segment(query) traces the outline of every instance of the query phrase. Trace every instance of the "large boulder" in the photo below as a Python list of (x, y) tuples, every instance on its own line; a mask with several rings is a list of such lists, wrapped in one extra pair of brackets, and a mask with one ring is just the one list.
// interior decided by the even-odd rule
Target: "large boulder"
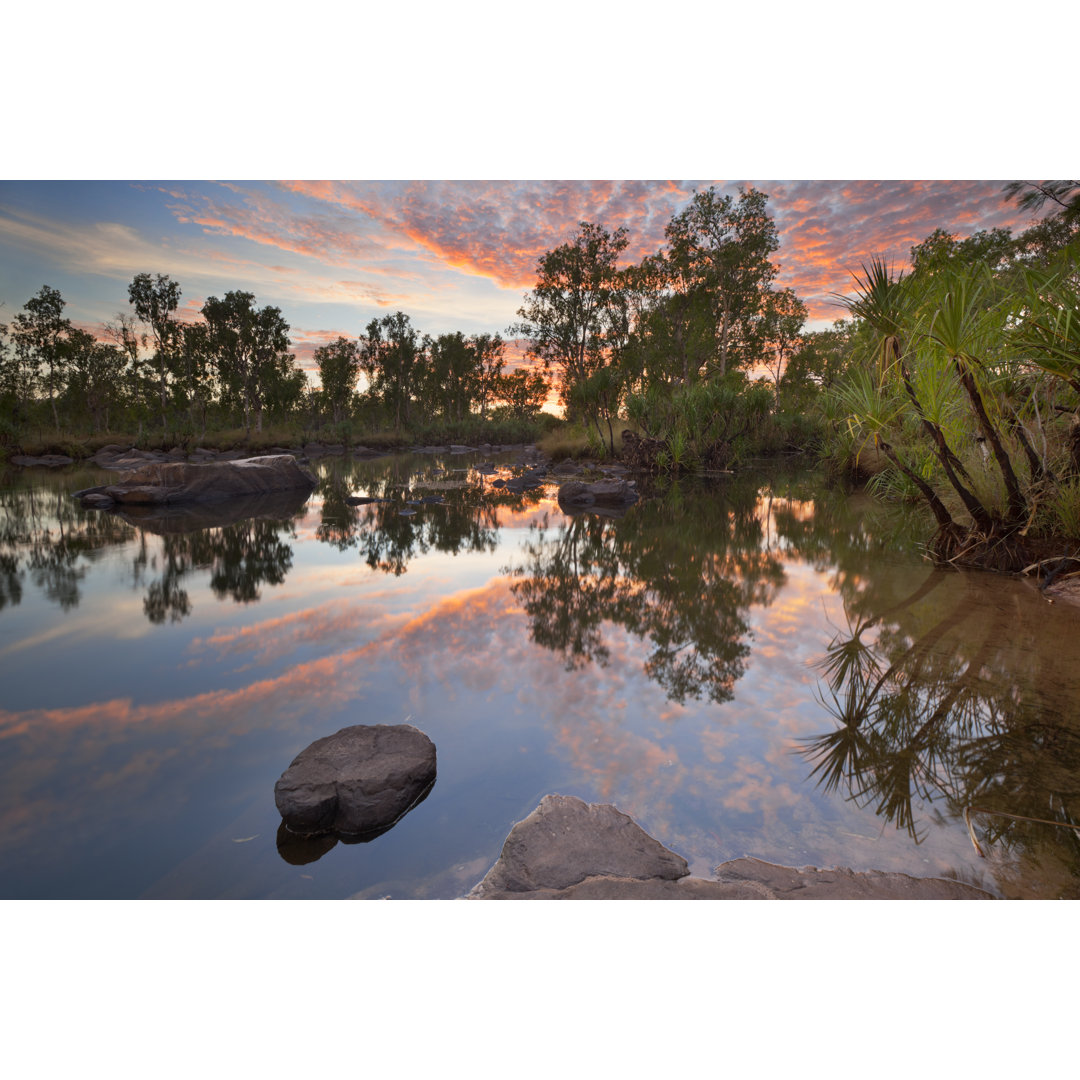
[(427, 796), (436, 778), (436, 749), (430, 739), (411, 724), (394, 725), (356, 725), (314, 742), (297, 756), (275, 784), (275, 803), (288, 829), (302, 836), (331, 835), (359, 839), (372, 838), (388, 829)]
[(609, 804), (590, 805), (575, 797), (554, 794), (545, 796), (531, 814), (513, 827), (505, 842), (499, 859), (473, 893), (479, 897), (566, 889), (594, 876), (611, 876), (625, 879), (674, 881), (689, 874), (688, 863), (644, 832), (633, 820)]
[(621, 511), (637, 501), (638, 495), (632, 484), (623, 479), (611, 478), (590, 483), (582, 481), (569, 481), (561, 485), (558, 494), (558, 502), (561, 509), (569, 513), (585, 511)]
[(992, 899), (989, 893), (954, 880), (913, 877), (902, 873), (785, 867), (751, 858), (733, 860), (716, 867), (714, 880), (690, 876), (686, 861), (646, 834), (631, 819), (611, 805), (590, 805), (576, 798), (548, 794), (529, 816), (514, 826), (505, 842), (500, 857), (484, 879), (468, 894), (467, 899), (662, 899), (666, 900), (839, 899)]
[(310, 491), (317, 485), (317, 478), (291, 455), (283, 454), (198, 464), (187, 462), (162, 462), (147, 464), (126, 475), (116, 484), (106, 486), (101, 492), (120, 504), (154, 505), (191, 502), (211, 502), (261, 494), (289, 491)]

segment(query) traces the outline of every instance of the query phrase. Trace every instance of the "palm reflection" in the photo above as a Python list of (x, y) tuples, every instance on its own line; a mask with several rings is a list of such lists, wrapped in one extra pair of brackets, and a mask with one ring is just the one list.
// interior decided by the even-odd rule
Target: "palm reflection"
[(1052, 849), (1054, 860), (1072, 865), (1074, 879), (1080, 879), (1080, 839), (1074, 829), (1053, 829), (1025, 818), (1076, 826), (1080, 816), (1080, 716), (1075, 703), (1080, 658), (1074, 636), (1062, 636), (1053, 649), (1045, 643), (1047, 608), (1039, 598), (1017, 591), (1010, 602), (1002, 601), (1003, 581), (985, 575), (934, 570), (914, 593), (891, 606), (865, 587), (845, 593), (848, 627), (832, 639), (819, 665), (822, 676), (817, 698), (836, 724), (834, 730), (807, 740), (802, 750), (820, 784), (866, 806), (919, 841), (926, 836), (925, 813), (945, 814), (959, 820), (967, 808), (975, 807), (990, 842), (1015, 855), (1043, 858)]

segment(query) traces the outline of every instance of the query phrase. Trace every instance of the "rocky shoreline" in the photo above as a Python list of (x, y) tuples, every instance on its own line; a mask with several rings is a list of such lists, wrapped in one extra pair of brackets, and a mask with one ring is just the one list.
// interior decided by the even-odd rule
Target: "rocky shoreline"
[(952, 879), (912, 877), (903, 873), (786, 867), (751, 858), (735, 859), (717, 866), (711, 879), (690, 876), (687, 861), (648, 835), (632, 819), (609, 804), (588, 804), (574, 797), (552, 794), (544, 797), (536, 809), (513, 827), (493, 868), (464, 898), (472, 900), (797, 900), (801, 899), (944, 900), (983, 900), (995, 898), (982, 890)]

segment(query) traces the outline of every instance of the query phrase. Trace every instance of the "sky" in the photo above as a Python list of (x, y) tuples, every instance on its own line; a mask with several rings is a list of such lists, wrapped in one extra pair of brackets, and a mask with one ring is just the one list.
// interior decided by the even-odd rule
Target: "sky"
[(574, 236), (582, 220), (628, 230), (624, 263), (635, 262), (663, 246), (665, 224), (700, 190), (713, 185), (736, 198), (741, 185), (765, 191), (780, 235), (776, 288), (792, 287), (809, 308), (808, 329), (822, 329), (843, 314), (831, 294), (849, 291), (852, 273), (873, 255), (906, 266), (910, 248), (940, 226), (962, 236), (983, 228), (1023, 228), (1030, 220), (1002, 197), (1003, 180), (930, 181), (704, 180), (504, 181), (136, 181), (100, 180), (0, 181), (0, 322), (6, 322), (45, 284), (60, 290), (73, 323), (93, 331), (128, 307), (127, 286), (137, 273), (166, 274), (181, 284), (181, 318), (194, 319), (206, 298), (234, 290), (252, 291), (258, 304), (281, 307), (301, 366), (313, 371), (313, 350), (340, 335), (358, 337), (370, 320), (402, 309), (422, 333), (502, 333), (506, 337), (526, 292), (534, 285), (537, 259)]

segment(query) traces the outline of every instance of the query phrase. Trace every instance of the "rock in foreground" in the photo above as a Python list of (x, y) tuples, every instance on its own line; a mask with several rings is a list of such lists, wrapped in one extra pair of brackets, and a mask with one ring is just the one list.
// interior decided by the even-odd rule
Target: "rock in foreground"
[(992, 899), (985, 891), (951, 880), (915, 878), (901, 873), (857, 872), (847, 869), (821, 870), (813, 868), (794, 869), (747, 858), (730, 861), (716, 868), (716, 880), (690, 877), (687, 862), (646, 834), (630, 818), (611, 805), (591, 805), (572, 797), (548, 794), (533, 813), (512, 828), (501, 855), (487, 875), (467, 896), (473, 899)]
[(182, 462), (150, 463), (124, 476), (119, 483), (104, 487), (101, 493), (122, 504), (157, 505), (188, 502), (211, 502), (239, 497), (294, 490), (311, 490), (317, 485), (317, 478), (291, 455), (283, 454), (201, 464)]
[(355, 725), (318, 740), (299, 753), (275, 785), (275, 802), (287, 828), (302, 836), (330, 834), (342, 837), (371, 838), (387, 830), (427, 795), (436, 777), (436, 748), (429, 738), (411, 724), (395, 725)]

